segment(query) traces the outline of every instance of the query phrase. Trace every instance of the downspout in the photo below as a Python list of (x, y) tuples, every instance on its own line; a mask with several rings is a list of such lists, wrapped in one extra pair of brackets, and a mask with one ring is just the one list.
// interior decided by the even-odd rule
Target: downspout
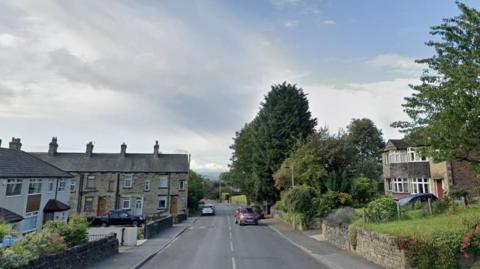
[(167, 174), (168, 181), (167, 196), (167, 200), (168, 204), (167, 209), (169, 214), (171, 214), (171, 202), (170, 204), (171, 200), (170, 193), (171, 177), (170, 178), (171, 173), (169, 174)]
[(188, 154), (188, 170), (187, 174), (186, 185), (183, 186), (186, 186), (185, 195), (185, 210), (187, 218), (189, 216), (188, 199), (189, 182), (190, 176), (190, 170), (191, 154)]
[(117, 173), (116, 187), (115, 196), (115, 209), (119, 209), (120, 205), (119, 206), (120, 198), (119, 200), (120, 193), (118, 192), (120, 192), (119, 188), (120, 184), (120, 173)]
[(55, 200), (57, 200), (57, 195), (59, 183), (59, 178), (56, 178), (56, 182), (55, 195)]
[(77, 208), (77, 213), (81, 213), (82, 204), (83, 188), (84, 178), (84, 174), (82, 173), (78, 173), (80, 174), (78, 190)]

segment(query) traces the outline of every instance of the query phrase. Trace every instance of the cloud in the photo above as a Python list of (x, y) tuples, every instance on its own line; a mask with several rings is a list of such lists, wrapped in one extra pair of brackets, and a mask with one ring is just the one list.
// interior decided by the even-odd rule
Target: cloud
[(333, 20), (325, 20), (324, 19), (323, 24), (328, 25), (334, 25), (337, 23)]
[(271, 0), (272, 4), (276, 7), (278, 8), (282, 8), (290, 6), (295, 6), (302, 2), (302, 0)]
[(371, 67), (401, 74), (414, 75), (419, 75), (425, 66), (420, 64), (415, 63), (415, 59), (396, 54), (380, 54), (368, 60), (367, 63)]
[(191, 164), (191, 169), (198, 172), (223, 172), (228, 170), (229, 169), (225, 166), (221, 164), (217, 163), (212, 163), (198, 164), (196, 161), (192, 160), (190, 166)]
[(294, 20), (289, 20), (285, 22), (284, 21), (283, 25), (286, 29), (291, 30), (297, 27), (298, 23), (298, 21)]

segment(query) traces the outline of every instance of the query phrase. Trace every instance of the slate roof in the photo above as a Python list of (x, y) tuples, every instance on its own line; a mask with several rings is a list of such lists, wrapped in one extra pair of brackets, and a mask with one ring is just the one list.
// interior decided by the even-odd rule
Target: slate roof
[(411, 146), (403, 139), (390, 139), (387, 143), (387, 145), (389, 141), (396, 149), (401, 150), (406, 150), (406, 149)]
[(14, 223), (23, 220), (23, 217), (11, 211), (4, 208), (0, 207), (0, 221), (4, 221), (10, 223)]
[(43, 210), (45, 212), (55, 212), (66, 211), (70, 209), (70, 206), (67, 205), (62, 202), (55, 199), (50, 199), (46, 204)]
[(94, 153), (89, 157), (84, 153), (57, 153), (54, 155), (48, 155), (48, 153), (30, 153), (35, 156), (64, 170), (70, 172), (144, 172), (165, 173), (170, 172), (187, 173), (189, 168), (188, 159), (188, 154), (160, 154), (156, 158), (153, 154), (141, 153), (134, 153), (128, 154), (124, 157), (117, 153)]
[(0, 178), (71, 178), (72, 175), (28, 153), (18, 150), (4, 148), (0, 148)]

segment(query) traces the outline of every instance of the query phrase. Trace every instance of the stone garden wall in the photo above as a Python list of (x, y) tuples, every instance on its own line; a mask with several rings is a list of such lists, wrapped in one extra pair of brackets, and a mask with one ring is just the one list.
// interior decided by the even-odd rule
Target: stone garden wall
[(87, 243), (79, 246), (76, 246), (65, 251), (54, 255), (42, 257), (36, 260), (31, 261), (25, 266), (21, 267), (21, 269), (80, 269), (104, 259), (110, 256), (118, 253), (118, 241), (115, 235), (111, 234), (105, 238)]
[(152, 238), (158, 234), (162, 231), (168, 228), (173, 226), (173, 218), (172, 216), (168, 216), (159, 220), (157, 220), (151, 223), (146, 224), (145, 227), (145, 232), (144, 236), (146, 240)]

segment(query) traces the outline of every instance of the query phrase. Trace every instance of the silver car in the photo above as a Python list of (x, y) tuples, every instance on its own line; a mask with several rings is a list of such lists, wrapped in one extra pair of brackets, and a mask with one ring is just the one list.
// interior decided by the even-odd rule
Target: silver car
[(211, 204), (206, 204), (202, 206), (201, 210), (201, 214), (202, 216), (207, 215), (215, 215), (215, 207)]

